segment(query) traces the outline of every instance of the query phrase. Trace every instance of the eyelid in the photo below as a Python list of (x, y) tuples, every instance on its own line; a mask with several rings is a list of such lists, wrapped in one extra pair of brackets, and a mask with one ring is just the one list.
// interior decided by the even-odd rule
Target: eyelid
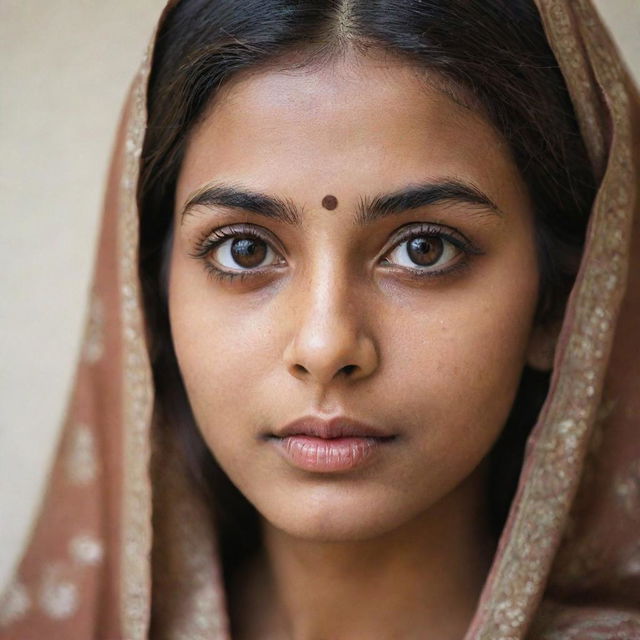
[[(212, 246), (217, 245), (235, 235), (250, 235), (261, 239), (270, 244), (282, 254), (284, 249), (272, 236), (268, 229), (256, 224), (237, 223), (208, 230), (197, 237), (195, 244), (199, 252), (193, 257), (205, 257), (200, 255), (202, 249), (205, 255), (211, 250)], [(389, 250), (408, 238), (418, 234), (441, 235), (452, 238), (462, 248), (467, 249), (473, 253), (483, 253), (456, 229), (445, 224), (428, 222), (411, 222), (396, 230), (389, 246)], [(211, 241), (211, 237), (219, 233), (218, 241)]]
[(442, 237), (449, 241), (457, 247), (462, 250), (473, 255), (480, 255), (484, 252), (473, 243), (463, 234), (456, 229), (445, 224), (428, 222), (412, 222), (398, 229), (394, 235), (391, 246), (385, 251), (384, 255), (386, 255), (401, 243), (418, 236), (427, 235)]
[[(265, 242), (282, 259), (284, 251), (279, 247), (280, 243), (273, 239), (272, 234), (265, 228), (255, 224), (236, 223), (210, 230), (200, 236), (196, 242), (196, 250), (190, 256), (205, 262), (207, 271), (212, 275), (220, 279), (233, 279), (238, 277), (242, 279), (256, 275), (264, 274), (267, 270), (281, 265), (276, 264), (252, 268), (232, 270), (215, 266), (207, 259), (216, 248), (238, 236), (247, 236), (257, 238)], [(387, 256), (402, 243), (417, 237), (428, 235), (439, 237), (457, 248), (463, 253), (469, 255), (480, 255), (484, 252), (467, 239), (465, 235), (461, 233), (456, 229), (444, 224), (427, 222), (411, 222), (396, 230), (391, 246), (383, 253), (383, 257)], [(451, 267), (445, 267), (440, 270), (430, 270), (416, 265), (415, 269), (407, 267), (400, 267), (405, 271), (423, 275), (437, 276), (449, 271)]]
[(237, 236), (248, 236), (260, 239), (271, 246), (274, 251), (280, 254), (284, 253), (280, 243), (276, 242), (267, 229), (259, 225), (239, 223), (216, 228), (203, 233), (196, 238), (195, 243), (196, 250), (190, 254), (191, 257), (204, 259), (217, 247), (223, 243), (232, 239)]

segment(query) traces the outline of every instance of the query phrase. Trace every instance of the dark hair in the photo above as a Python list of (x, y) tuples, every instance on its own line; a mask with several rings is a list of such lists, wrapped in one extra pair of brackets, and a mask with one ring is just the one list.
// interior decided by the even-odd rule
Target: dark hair
[[(183, 0), (167, 13), (156, 41), (148, 94), (148, 126), (143, 148), (138, 198), (141, 215), (140, 267), (157, 401), (156, 410), (172, 428), (179, 431), (195, 477), (205, 491), (215, 484), (214, 516), (220, 521), (224, 567), (228, 575), (242, 555), (257, 544), (255, 512), (221, 471), (198, 432), (186, 398), (171, 341), (162, 269), (171, 230), (175, 187), (188, 136), (221, 85), (237, 72), (260, 65), (287, 66), (293, 53), (302, 54), (302, 64), (318, 64), (353, 47), (364, 54), (370, 46), (384, 50), (437, 74), (453, 92), (460, 90), (469, 95), (508, 144), (534, 204), (541, 287), (537, 321), (552, 324), (561, 315), (577, 269), (594, 189), (594, 181), (564, 80), (546, 40), (533, 0), (260, 0)], [(526, 441), (548, 389), (548, 375), (525, 368), (517, 398), (501, 436), (492, 451), (490, 498), (492, 523), (497, 534), (501, 529), (517, 483)]]

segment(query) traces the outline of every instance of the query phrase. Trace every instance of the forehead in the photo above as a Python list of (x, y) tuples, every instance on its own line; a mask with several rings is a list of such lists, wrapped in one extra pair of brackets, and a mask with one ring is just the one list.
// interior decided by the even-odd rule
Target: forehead
[(191, 136), (180, 175), (176, 205), (183, 203), (191, 191), (214, 179), (237, 181), (315, 205), (328, 193), (336, 195), (342, 204), (352, 194), (404, 186), (407, 182), (442, 176), (464, 177), (498, 191), (505, 182), (519, 180), (507, 146), (489, 123), (475, 110), (462, 105), (444, 88), (444, 83), (400, 59), (378, 56), (347, 56), (325, 65), (293, 70), (270, 68), (238, 74), (224, 86)]

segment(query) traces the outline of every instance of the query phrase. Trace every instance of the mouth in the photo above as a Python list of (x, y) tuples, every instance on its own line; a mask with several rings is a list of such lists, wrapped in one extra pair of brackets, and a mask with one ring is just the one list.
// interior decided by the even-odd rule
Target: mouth
[(324, 473), (349, 471), (362, 466), (370, 461), (388, 445), (395, 440), (397, 436), (371, 425), (343, 417), (337, 417), (327, 421), (311, 416), (307, 416), (291, 423), (269, 436), (268, 440), (274, 444), (279, 452), (289, 464), (304, 471)]

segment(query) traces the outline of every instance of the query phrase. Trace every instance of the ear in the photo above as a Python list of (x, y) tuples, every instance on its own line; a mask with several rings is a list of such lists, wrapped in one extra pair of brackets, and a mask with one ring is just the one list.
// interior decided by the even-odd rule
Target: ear
[(542, 372), (550, 371), (553, 367), (556, 346), (561, 327), (560, 323), (546, 324), (541, 324), (535, 325), (532, 331), (527, 349), (526, 360), (529, 367)]

